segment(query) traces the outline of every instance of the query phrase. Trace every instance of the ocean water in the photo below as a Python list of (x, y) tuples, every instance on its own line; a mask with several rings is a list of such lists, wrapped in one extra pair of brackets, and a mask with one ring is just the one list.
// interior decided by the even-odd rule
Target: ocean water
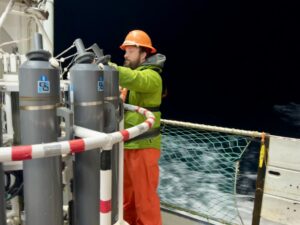
[[(247, 144), (240, 142), (244, 140), (235, 141), (240, 137), (223, 136), (225, 137), (208, 134), (200, 134), (200, 138), (197, 134), (190, 130), (187, 132), (180, 130), (166, 128), (163, 134), (163, 142), (162, 153), (160, 161), (160, 180), (159, 193), (162, 203), (167, 207), (186, 212), (226, 224), (251, 225), (255, 191), (260, 143), (254, 139), (247, 148), (243, 148)], [(274, 225), (269, 221), (261, 221), (261, 225)]]

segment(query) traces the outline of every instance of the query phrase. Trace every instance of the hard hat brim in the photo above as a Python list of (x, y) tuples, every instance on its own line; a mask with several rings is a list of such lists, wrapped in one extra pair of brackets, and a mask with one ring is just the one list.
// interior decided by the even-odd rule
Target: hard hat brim
[(146, 45), (142, 45), (132, 44), (125, 44), (123, 43), (120, 47), (121, 49), (125, 51), (125, 50), (127, 46), (131, 46), (142, 47), (147, 48), (151, 50), (150, 53), (154, 54), (154, 53), (158, 52), (157, 51), (154, 47)]

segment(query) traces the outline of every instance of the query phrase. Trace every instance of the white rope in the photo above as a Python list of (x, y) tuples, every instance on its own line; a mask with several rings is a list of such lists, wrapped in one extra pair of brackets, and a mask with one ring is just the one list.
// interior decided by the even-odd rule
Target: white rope
[(30, 40), (32, 38), (27, 38), (23, 39), (11, 41), (1, 43), (0, 46), (1, 47), (8, 45), (17, 43)]
[(218, 132), (233, 134), (259, 138), (262, 137), (263, 133), (264, 132), (253, 131), (249, 131), (238, 129), (231, 128), (227, 128), (215, 126), (200, 124), (191, 123), (187, 122), (181, 122), (179, 121), (162, 119), (161, 122), (165, 124), (167, 124), (179, 126), (183, 127), (194, 128), (202, 130)]
[(15, 2), (15, 0), (10, 0), (6, 8), (5, 9), (5, 10), (2, 14), (0, 18), (0, 30), (8, 14), (12, 9)]

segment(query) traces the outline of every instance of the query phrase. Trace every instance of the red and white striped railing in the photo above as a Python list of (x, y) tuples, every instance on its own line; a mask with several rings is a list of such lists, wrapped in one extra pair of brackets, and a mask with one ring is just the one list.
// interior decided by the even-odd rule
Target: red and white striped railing
[[(152, 127), (155, 121), (154, 115), (149, 111), (143, 108), (131, 105), (124, 104), (124, 108), (129, 111), (135, 111), (143, 115), (147, 118), (144, 122), (136, 126), (116, 132), (108, 134), (95, 131), (86, 128), (75, 126), (74, 127), (75, 136), (82, 138), (68, 141), (55, 142), (43, 144), (27, 145), (23, 146), (3, 147), (0, 148), (0, 162), (4, 162), (26, 160), (55, 156), (72, 153), (78, 153), (94, 149), (100, 149), (103, 151), (111, 151), (113, 144), (131, 139), (145, 132)], [(100, 171), (102, 184), (100, 188), (100, 192), (99, 211), (101, 224), (110, 225), (111, 223), (111, 184), (112, 180), (111, 173), (111, 169)], [(122, 209), (119, 205), (120, 217), (117, 223), (119, 225), (128, 225), (123, 219), (123, 214)], [(123, 181), (122, 175), (118, 178)], [(123, 174), (122, 167), (120, 174)], [(123, 202), (123, 198), (118, 200)], [(119, 153), (123, 153), (122, 149)]]
[(146, 109), (136, 106), (124, 104), (124, 108), (129, 111), (135, 111), (143, 115), (147, 118), (144, 122), (136, 126), (120, 131), (107, 134), (99, 132), (76, 126), (74, 128), (75, 136), (83, 138), (68, 141), (54, 142), (43, 144), (26, 145), (22, 146), (2, 147), (0, 149), (0, 162), (19, 161), (24, 160), (28, 160), (38, 158), (44, 158), (52, 156), (55, 156), (72, 153), (78, 153), (98, 148), (111, 149), (110, 146), (121, 141), (126, 141), (139, 135), (145, 132), (152, 127), (155, 121), (155, 117), (152, 112)]

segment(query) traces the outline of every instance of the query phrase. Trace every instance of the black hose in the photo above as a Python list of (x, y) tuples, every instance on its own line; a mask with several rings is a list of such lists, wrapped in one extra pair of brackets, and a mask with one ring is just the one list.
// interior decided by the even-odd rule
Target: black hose
[(11, 184), (11, 178), (9, 173), (5, 173), (5, 192), (7, 192), (8, 191)]
[[(7, 195), (6, 201), (8, 201), (15, 197), (19, 195), (22, 195), (23, 191), (23, 175), (22, 171), (13, 171), (11, 172), (7, 172), (5, 173), (7, 178), (8, 178), (7, 181), (9, 181), (5, 187), (5, 191), (6, 197)], [(15, 178), (15, 180), (13, 184), (11, 185), (11, 176), (12, 174)]]

